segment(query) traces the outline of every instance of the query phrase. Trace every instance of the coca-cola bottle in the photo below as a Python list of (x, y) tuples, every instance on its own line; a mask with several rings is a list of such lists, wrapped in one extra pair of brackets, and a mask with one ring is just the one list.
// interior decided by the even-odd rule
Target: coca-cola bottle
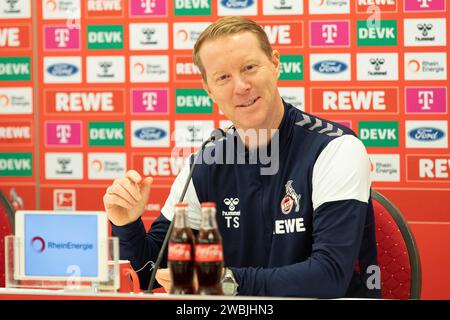
[(183, 203), (179, 203), (175, 205), (174, 224), (169, 242), (168, 253), (168, 264), (172, 279), (172, 286), (170, 292), (172, 294), (191, 294), (195, 293), (193, 282), (194, 278), (194, 237), (192, 231), (187, 222), (187, 204)]
[(202, 203), (202, 211), (200, 228), (195, 247), (195, 263), (198, 282), (198, 289), (197, 293), (203, 295), (223, 295), (221, 280), (223, 265), (224, 267), (223, 257), (222, 238), (217, 228), (216, 215), (216, 208), (215, 203), (207, 202), (209, 203)]

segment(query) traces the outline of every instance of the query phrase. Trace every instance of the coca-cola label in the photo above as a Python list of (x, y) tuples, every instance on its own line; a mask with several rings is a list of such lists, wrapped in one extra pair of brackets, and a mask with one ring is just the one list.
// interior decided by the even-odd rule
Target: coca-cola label
[(171, 261), (190, 261), (191, 259), (191, 246), (190, 244), (182, 243), (169, 243), (168, 256), (168, 260)]
[(199, 244), (195, 246), (195, 261), (198, 262), (218, 262), (223, 261), (223, 253), (222, 244)]

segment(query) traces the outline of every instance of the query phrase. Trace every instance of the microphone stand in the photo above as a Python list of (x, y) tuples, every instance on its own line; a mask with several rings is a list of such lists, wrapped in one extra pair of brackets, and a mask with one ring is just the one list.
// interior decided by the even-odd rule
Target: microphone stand
[[(196, 154), (193, 162), (183, 190), (179, 200), (179, 203), (183, 202), (186, 193), (193, 174), (194, 169), (201, 152), (205, 147), (209, 143), (217, 140), (225, 136), (225, 132), (221, 129), (214, 129), (211, 135), (207, 140), (203, 142), (200, 148), (198, 153)], [(176, 219), (172, 219), (171, 221), (162, 245), (159, 252), (158, 256), (153, 268), (147, 291), (144, 292), (152, 294), (154, 284), (157, 270), (158, 270), (160, 265), (166, 248), (173, 229), (174, 221)]]

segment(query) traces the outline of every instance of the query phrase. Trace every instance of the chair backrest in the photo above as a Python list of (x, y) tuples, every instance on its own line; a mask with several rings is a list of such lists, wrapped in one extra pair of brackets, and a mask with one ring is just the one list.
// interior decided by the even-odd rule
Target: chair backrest
[(0, 287), (5, 287), (5, 251), (4, 240), (5, 236), (13, 234), (14, 216), (14, 210), (11, 204), (7, 198), (0, 189)]
[(406, 221), (399, 210), (395, 206), (392, 202), (375, 190), (372, 190), (372, 199), (374, 210), (378, 262), (381, 273), (381, 290), (383, 299), (420, 299), (421, 289), (421, 267), (418, 249), (413, 235)]

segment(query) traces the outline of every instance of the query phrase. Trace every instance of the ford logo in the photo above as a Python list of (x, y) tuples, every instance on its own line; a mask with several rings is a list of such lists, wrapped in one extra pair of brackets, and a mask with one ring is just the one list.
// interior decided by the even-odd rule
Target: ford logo
[(77, 73), (78, 71), (78, 67), (74, 65), (70, 64), (62, 63), (58, 63), (60, 64), (55, 64), (48, 67), (47, 69), (48, 73), (54, 76), (65, 77), (73, 75)]
[(445, 134), (442, 130), (434, 128), (423, 127), (421, 128), (414, 129), (409, 132), (409, 135), (412, 139), (420, 141), (435, 141), (440, 139), (444, 137), (446, 135)]
[(159, 128), (149, 127), (145, 128), (143, 128), (136, 130), (134, 134), (138, 139), (150, 141), (148, 140), (158, 140), (164, 138), (167, 134), (167, 132)]
[(253, 5), (254, 4), (254, 0), (222, 0), (221, 3), (224, 7), (232, 9), (240, 9), (247, 8)]
[(343, 72), (347, 69), (347, 65), (344, 63), (338, 61), (332, 60), (325, 60), (317, 63), (313, 65), (313, 69), (316, 71), (320, 73), (327, 74), (335, 74)]

